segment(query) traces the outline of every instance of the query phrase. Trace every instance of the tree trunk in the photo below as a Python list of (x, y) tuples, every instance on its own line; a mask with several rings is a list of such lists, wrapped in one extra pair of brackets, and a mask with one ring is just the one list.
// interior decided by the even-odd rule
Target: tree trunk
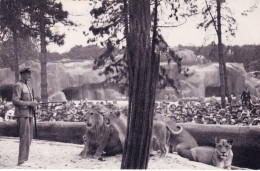
[[(42, 19), (40, 23), (40, 38), (41, 44), (40, 42), (41, 48), (40, 60), (41, 66), (41, 98), (43, 103), (47, 103), (48, 101), (47, 81), (47, 70), (46, 68), (47, 64), (46, 51), (47, 53), (46, 47), (46, 43), (45, 28), (44, 17), (42, 17)], [(43, 108), (47, 109), (47, 105), (43, 105)]]
[(220, 80), (221, 98), (221, 105), (223, 109), (225, 106), (225, 98), (226, 92), (225, 94), (226, 88), (225, 88), (224, 71), (224, 63), (223, 49), (222, 40), (221, 23), (221, 0), (217, 0), (217, 27), (218, 45), (218, 49), (219, 67)]
[(121, 169), (146, 169), (148, 165), (150, 142), (152, 130), (156, 86), (158, 77), (159, 61), (159, 57), (152, 56), (151, 50), (150, 27), (151, 29), (150, 6), (150, 0), (129, 0), (129, 44), (128, 48), (129, 80), (129, 101), (127, 134), (121, 167)]
[(232, 101), (231, 96), (231, 94), (229, 90), (228, 84), (227, 73), (225, 59), (224, 57), (223, 61), (224, 61), (223, 65), (224, 75), (225, 88), (225, 92), (228, 99), (228, 103), (232, 104), (231, 103), (231, 99)]
[(14, 55), (14, 64), (15, 78), (15, 82), (18, 82), (19, 80), (19, 62), (18, 51), (17, 40), (18, 42), (17, 38), (17, 34), (15, 30), (13, 32), (13, 39), (14, 53), (15, 57)]

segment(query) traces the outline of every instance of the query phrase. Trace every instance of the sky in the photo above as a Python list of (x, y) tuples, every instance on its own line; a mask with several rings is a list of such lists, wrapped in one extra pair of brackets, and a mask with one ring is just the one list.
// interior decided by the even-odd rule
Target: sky
[[(59, 24), (54, 27), (53, 30), (59, 33), (66, 33), (65, 42), (64, 46), (59, 46), (52, 44), (48, 45), (47, 49), (51, 52), (55, 52), (62, 53), (67, 52), (73, 47), (77, 45), (87, 46), (87, 37), (83, 35), (83, 31), (88, 32), (88, 29), (91, 25), (91, 21), (92, 19), (89, 13), (92, 7), (89, 4), (89, 0), (59, 0), (63, 5), (64, 10), (68, 11), (69, 15), (69, 19), (73, 21), (79, 25), (76, 27), (65, 27)], [(232, 37), (227, 40), (223, 35), (223, 43), (227, 45), (231, 45), (260, 44), (260, 0), (226, 0), (229, 4), (229, 6), (233, 9), (234, 13), (233, 17), (237, 19), (238, 29), (236, 32), (236, 37)], [(214, 36), (210, 36), (214, 33), (214, 30), (205, 31), (204, 29), (197, 29), (197, 25), (200, 20), (200, 17), (189, 17), (186, 23), (178, 27), (161, 28), (161, 32), (167, 43), (172, 47), (180, 45), (191, 45), (198, 46), (210, 44), (214, 40)], [(254, 2), (258, 2), (258, 8), (255, 9), (254, 12), (250, 13), (245, 17), (239, 14), (243, 11), (250, 8)], [(204, 0), (198, 0), (200, 3), (204, 2)], [(209, 36), (212, 39), (208, 39)]]

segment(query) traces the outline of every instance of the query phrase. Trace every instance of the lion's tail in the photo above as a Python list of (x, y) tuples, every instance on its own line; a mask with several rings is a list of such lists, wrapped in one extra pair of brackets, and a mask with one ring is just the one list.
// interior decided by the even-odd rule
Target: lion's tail
[(179, 135), (183, 130), (184, 129), (180, 126), (178, 126), (176, 127), (180, 130), (176, 131), (173, 131), (167, 124), (166, 127), (167, 127), (171, 134), (175, 135)]
[(187, 158), (192, 161), (194, 161), (192, 154), (192, 152), (188, 149), (178, 149), (177, 152), (179, 155), (185, 158)]

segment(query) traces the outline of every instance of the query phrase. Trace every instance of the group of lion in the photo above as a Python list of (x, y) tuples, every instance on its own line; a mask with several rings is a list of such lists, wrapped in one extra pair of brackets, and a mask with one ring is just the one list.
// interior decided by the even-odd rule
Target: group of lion
[[(178, 126), (167, 116), (159, 116), (155, 115), (153, 123), (153, 129), (152, 133), (150, 154), (154, 154), (154, 151), (160, 151), (160, 157), (164, 157), (168, 151), (171, 152), (177, 152), (181, 156), (191, 160), (208, 164), (221, 168), (231, 169), (232, 159), (233, 161), (232, 144), (233, 140), (220, 139), (216, 138), (215, 143), (216, 144), (215, 148), (204, 146), (198, 146), (197, 142), (191, 134), (182, 127)], [(88, 111), (85, 117), (86, 132), (83, 136), (84, 148), (80, 154), (83, 158), (92, 158), (102, 160), (104, 160), (103, 156), (111, 156), (122, 153), (124, 148), (127, 128), (127, 117), (119, 112), (117, 111), (112, 111), (104, 107), (94, 107)]]

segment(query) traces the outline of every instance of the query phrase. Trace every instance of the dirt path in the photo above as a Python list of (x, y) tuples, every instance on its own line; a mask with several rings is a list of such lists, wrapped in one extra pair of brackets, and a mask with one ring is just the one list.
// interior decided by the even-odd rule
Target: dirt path
[[(66, 143), (55, 142), (39, 140), (33, 140), (31, 147), (29, 160), (30, 162), (30, 167), (20, 166), (16, 166), (17, 162), (18, 151), (19, 145), (19, 138), (6, 137), (0, 136), (0, 169), (105, 169), (103, 170), (112, 169), (120, 169), (121, 159), (122, 155), (119, 155), (105, 158), (106, 161), (100, 161), (92, 159), (83, 159), (78, 155), (82, 149), (83, 145), (70, 144)], [(182, 169), (189, 170), (193, 169), (200, 170), (208, 170), (217, 169), (217, 168), (200, 163), (190, 161), (175, 154), (170, 154), (168, 153), (165, 158), (159, 160), (158, 156), (151, 157), (149, 163), (149, 169)]]

